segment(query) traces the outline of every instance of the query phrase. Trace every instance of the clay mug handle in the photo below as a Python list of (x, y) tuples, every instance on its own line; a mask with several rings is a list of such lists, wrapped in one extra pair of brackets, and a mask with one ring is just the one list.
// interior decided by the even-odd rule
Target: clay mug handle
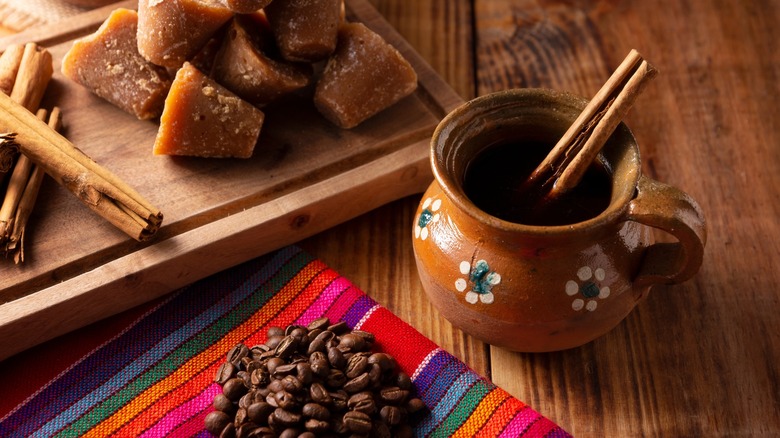
[(674, 243), (656, 243), (646, 248), (644, 258), (638, 274), (634, 280), (634, 286), (639, 288), (656, 284), (665, 284), (680, 283), (695, 275), (702, 263), (706, 234), (705, 220), (701, 209), (694, 199), (684, 192), (672, 186), (641, 176), (637, 185), (637, 194), (628, 206), (628, 219), (645, 225), (663, 230), (679, 240)]

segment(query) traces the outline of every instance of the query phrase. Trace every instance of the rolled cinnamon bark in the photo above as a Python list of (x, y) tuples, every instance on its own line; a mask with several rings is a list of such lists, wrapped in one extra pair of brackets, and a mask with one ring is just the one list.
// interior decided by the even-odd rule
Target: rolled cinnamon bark
[(233, 12), (217, 0), (138, 0), (138, 50), (150, 62), (164, 67), (177, 68), (197, 53), (207, 42), (211, 36), (233, 16)]

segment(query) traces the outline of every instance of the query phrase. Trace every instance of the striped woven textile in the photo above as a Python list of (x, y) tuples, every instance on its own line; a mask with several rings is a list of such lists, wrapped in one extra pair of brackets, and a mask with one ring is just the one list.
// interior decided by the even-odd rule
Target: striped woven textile
[(156, 301), (52, 341), (0, 363), (0, 437), (31, 436), (210, 436), (204, 428), (204, 417), (213, 410), (212, 399), (222, 389), (213, 379), (228, 351), (240, 341), (250, 345), (264, 342), (268, 327), (307, 323), (323, 315), (376, 334), (375, 349), (394, 355), (401, 369), (412, 377), (417, 393), (430, 410), (415, 425), (416, 436), (480, 436), (565, 437), (570, 436), (554, 423), (476, 373), (380, 305), (326, 265), (296, 247), (288, 247), (210, 277)]

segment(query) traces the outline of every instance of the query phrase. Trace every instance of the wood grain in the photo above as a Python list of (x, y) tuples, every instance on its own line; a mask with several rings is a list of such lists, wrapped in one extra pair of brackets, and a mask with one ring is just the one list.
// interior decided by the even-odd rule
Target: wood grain
[(479, 95), (511, 86), (539, 86), (565, 89), (590, 97), (630, 48), (636, 48), (662, 72), (638, 102), (628, 120), (641, 146), (646, 174), (686, 190), (700, 202), (710, 223), (705, 262), (697, 278), (682, 285), (656, 288), (627, 321), (605, 337), (580, 349), (545, 355), (523, 355), (492, 349), (491, 363), (494, 381), (537, 408), (578, 436), (658, 436), (769, 435), (779, 433), (780, 382), (777, 365), (780, 360), (780, 320), (777, 316), (780, 254), (777, 236), (780, 136), (778, 114), (780, 56), (768, 43), (778, 39), (779, 5), (770, 1), (747, 3), (692, 1), (605, 2), (476, 1)]

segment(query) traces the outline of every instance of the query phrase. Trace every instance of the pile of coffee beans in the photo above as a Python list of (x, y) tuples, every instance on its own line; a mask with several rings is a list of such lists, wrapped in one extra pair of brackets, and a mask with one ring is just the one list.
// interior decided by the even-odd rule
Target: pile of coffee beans
[(375, 337), (367, 331), (351, 330), (343, 321), (332, 325), (327, 318), (319, 318), (307, 326), (291, 325), (284, 329), (273, 327), (269, 329), (266, 343), (251, 347), (239, 343), (231, 350), (217, 372), (215, 379), (222, 386), (223, 392), (215, 397), (213, 403), (215, 410), (205, 417), (206, 430), (221, 437), (281, 437), (350, 436), (403, 437), (412, 435), (410, 419), (425, 409), (424, 403), (412, 394), (413, 388), (409, 376), (398, 370), (394, 359), (388, 354), (371, 351)]

